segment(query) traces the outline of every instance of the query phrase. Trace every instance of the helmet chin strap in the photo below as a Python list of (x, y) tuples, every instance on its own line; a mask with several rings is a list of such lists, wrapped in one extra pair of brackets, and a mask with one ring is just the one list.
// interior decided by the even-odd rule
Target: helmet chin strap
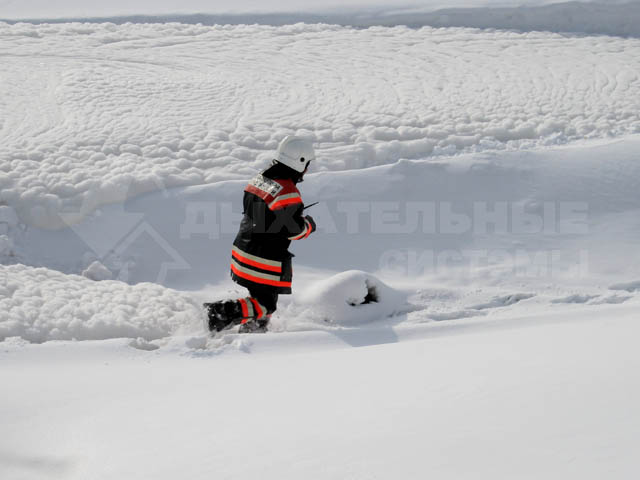
[(306, 173), (308, 169), (311, 162), (311, 160), (309, 160), (306, 165), (304, 170), (301, 173), (299, 179), (296, 183), (300, 183), (304, 181), (304, 176)]

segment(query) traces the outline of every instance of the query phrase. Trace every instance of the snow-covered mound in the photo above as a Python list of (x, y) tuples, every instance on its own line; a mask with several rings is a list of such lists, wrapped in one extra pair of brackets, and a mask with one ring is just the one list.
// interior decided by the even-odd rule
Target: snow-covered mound
[(327, 25), (247, 26), (68, 24), (0, 24), (0, 49), (4, 59), (0, 96), (0, 201), (16, 209), (23, 223), (53, 228), (80, 221), (100, 204), (120, 201), (146, 191), (247, 177), (265, 164), (284, 135), (296, 133), (317, 142), (316, 170), (354, 169), (441, 154), (484, 149), (526, 148), (580, 139), (616, 136), (640, 131), (640, 40), (608, 37), (569, 37), (556, 34), (399, 27), (359, 29)]
[(408, 310), (407, 295), (393, 289), (371, 274), (356, 270), (352, 270), (337, 274), (328, 278), (309, 285), (295, 300), (289, 307), (281, 318), (274, 319), (274, 326), (276, 330), (283, 327), (292, 330), (311, 324), (330, 326), (353, 326), (371, 322), (397, 314), (403, 313)]
[(0, 266), (0, 342), (8, 337), (20, 337), (31, 342), (42, 342), (50, 340), (86, 340), (130, 337), (151, 340), (165, 337), (179, 331), (202, 330), (202, 312), (187, 295), (150, 283), (131, 286), (119, 281), (108, 281), (96, 282), (80, 276), (68, 275), (42, 268), (32, 268), (21, 265)]

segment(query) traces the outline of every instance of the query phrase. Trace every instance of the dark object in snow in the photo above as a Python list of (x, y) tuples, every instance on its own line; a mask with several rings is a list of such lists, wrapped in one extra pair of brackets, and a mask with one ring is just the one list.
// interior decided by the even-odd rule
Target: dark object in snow
[(379, 296), (376, 287), (368, 282), (366, 282), (367, 292), (362, 302), (358, 303), (351, 301), (346, 302), (352, 306), (365, 305), (363, 304), (378, 303), (379, 301)]
[(276, 309), (278, 294), (272, 289), (265, 287), (252, 287), (249, 291), (250, 297), (232, 300), (226, 300), (203, 304), (208, 317), (208, 328), (210, 332), (218, 332), (240, 324), (240, 333), (247, 333), (266, 332), (271, 316)]

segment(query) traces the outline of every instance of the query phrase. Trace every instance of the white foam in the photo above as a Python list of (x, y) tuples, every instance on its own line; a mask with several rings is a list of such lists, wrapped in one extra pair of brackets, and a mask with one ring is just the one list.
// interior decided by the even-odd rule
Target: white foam
[(393, 163), (400, 159), (488, 149), (515, 149), (640, 132), (640, 40), (608, 37), (568, 37), (557, 34), (400, 27), (359, 29), (327, 25), (251, 26), (212, 26), (172, 24), (0, 24), (5, 66), (0, 92), (0, 110), (5, 114), (0, 124), (0, 201), (16, 209), (23, 222), (51, 229), (79, 221), (99, 205), (119, 201), (144, 192), (176, 186), (207, 183), (250, 176), (269, 161), (279, 141), (287, 134), (299, 134), (317, 142), (317, 170), (344, 170)]
[(42, 342), (50, 340), (94, 340), (123, 337), (140, 338), (149, 341), (184, 331), (202, 331), (202, 312), (187, 295), (153, 284), (147, 283), (130, 286), (120, 281), (109, 281), (95, 282), (81, 276), (67, 275), (43, 268), (32, 268), (21, 265), (0, 266), (0, 340), (9, 337), (19, 337), (32, 342)]

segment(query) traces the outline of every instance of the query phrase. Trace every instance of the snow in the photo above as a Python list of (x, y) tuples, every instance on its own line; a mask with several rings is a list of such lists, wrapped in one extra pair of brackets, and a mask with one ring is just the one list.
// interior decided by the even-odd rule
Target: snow
[[(202, 309), (192, 296), (151, 283), (132, 285), (117, 281), (109, 281), (108, 269), (96, 261), (83, 274), (85, 278), (42, 268), (33, 268), (22, 265), (0, 266), (0, 276), (6, 280), (0, 287), (0, 341), (10, 338), (18, 338), (37, 343), (55, 340), (96, 340), (128, 337), (133, 339), (132, 347), (143, 349), (158, 349), (158, 343), (148, 343), (163, 338), (162, 345), (172, 341), (166, 337), (192, 335), (186, 342), (196, 342), (197, 348), (204, 348), (210, 341), (202, 334), (205, 318)], [(283, 319), (274, 321), (274, 330), (305, 330), (317, 328), (361, 325), (410, 311), (405, 295), (392, 289), (374, 276), (365, 272), (349, 271), (310, 285), (300, 299), (289, 307)], [(373, 300), (366, 298), (368, 291), (374, 295)]]
[[(638, 188), (640, 139), (636, 135), (622, 140), (520, 152), (498, 152), (409, 161), (353, 172), (321, 172), (310, 174), (301, 187), (305, 200), (323, 200), (311, 209), (320, 229), (308, 240), (294, 244), (296, 295), (283, 297), (272, 323), (273, 332), (327, 331), (359, 336), (380, 322), (420, 324), (425, 322), (499, 316), (565, 305), (623, 305), (638, 299), (638, 251), (640, 192)], [(102, 208), (98, 216), (74, 227), (52, 232), (31, 227), (6, 239), (20, 248), (10, 265), (0, 266), (6, 284), (0, 297), (0, 339), (18, 336), (33, 342), (56, 340), (140, 339), (142, 348), (165, 347), (176, 335), (205, 349), (218, 347), (203, 337), (201, 303), (217, 298), (243, 296), (244, 291), (228, 279), (229, 248), (240, 216), (242, 180), (155, 192), (123, 204)], [(470, 223), (460, 230), (455, 219)], [(503, 216), (481, 212), (499, 212), (503, 205)], [(129, 215), (137, 220), (128, 224)]]
[(123, 478), (135, 469), (137, 478), (286, 478), (419, 478), (427, 475), (439, 478), (634, 478), (640, 426), (636, 410), (640, 401), (637, 304), (633, 308), (615, 306), (596, 311), (558, 311), (478, 325), (474, 319), (432, 323), (420, 336), (407, 331), (397, 342), (351, 347), (339, 338), (323, 332), (253, 335), (247, 350), (229, 349), (223, 353), (181, 349), (181, 353), (135, 350), (124, 342), (28, 345), (4, 341), (0, 382), (11, 387), (3, 397), (3, 434), (0, 438), (1, 462), (4, 478)]
[[(639, 280), (640, 258), (636, 253), (639, 230), (640, 135), (617, 140), (525, 151), (498, 151), (400, 162), (356, 171), (330, 171), (310, 173), (300, 187), (305, 202), (321, 201), (308, 210), (318, 223), (318, 232), (306, 241), (294, 243), (296, 287), (306, 286), (297, 281), (315, 283), (352, 268), (370, 273), (393, 288), (399, 282), (440, 282), (444, 285), (472, 281), (484, 285), (526, 283), (521, 293), (535, 292), (543, 282), (573, 287), (592, 285), (598, 289)], [(32, 227), (13, 231), (9, 237), (16, 247), (11, 261), (79, 275), (98, 260), (118, 279), (129, 283), (152, 282), (182, 290), (222, 289), (232, 295), (240, 292), (229, 279), (229, 249), (240, 223), (244, 180), (152, 192), (116, 205), (105, 206), (84, 221), (64, 230), (48, 231)], [(581, 290), (566, 293), (592, 294)]]
[(611, 286), (611, 289), (616, 290), (625, 290), (631, 293), (632, 292), (639, 291), (640, 289), (640, 281), (635, 281), (633, 282), (618, 284)]
[(366, 272), (352, 270), (343, 272), (312, 284), (303, 291), (285, 313), (285, 318), (278, 321), (274, 320), (273, 329), (292, 330), (310, 328), (321, 328), (326, 325), (335, 326), (347, 326), (361, 325), (403, 313), (410, 309), (406, 296), (402, 292), (396, 291), (374, 276)]
[(316, 170), (347, 170), (394, 163), (399, 160), (500, 149), (522, 149), (640, 132), (640, 81), (640, 40), (631, 38), (562, 36), (558, 34), (400, 27), (359, 29), (325, 25), (243, 26), (68, 24), (52, 25), (0, 24), (1, 51), (6, 67), (2, 73), (0, 110), (5, 113), (0, 128), (3, 141), (0, 147), (0, 200), (17, 211), (22, 223), (47, 228), (59, 228), (79, 222), (101, 205), (120, 202), (145, 192), (243, 178), (253, 174), (269, 160), (279, 141), (287, 134), (299, 134), (317, 142)]
[[(294, 244), (296, 295), (283, 297), (272, 323), (273, 332), (327, 331), (349, 336), (365, 335), (376, 322), (387, 321), (390, 325), (509, 315), (530, 310), (535, 304), (547, 310), (563, 304), (589, 306), (625, 304), (638, 298), (638, 251), (640, 192), (638, 188), (640, 139), (636, 136), (612, 142), (591, 143), (523, 152), (498, 152), (409, 161), (352, 172), (321, 172), (310, 174), (301, 186), (304, 199), (322, 201), (311, 209), (320, 229), (308, 240)], [(237, 230), (244, 180), (154, 192), (122, 204), (106, 207), (79, 225), (53, 232), (34, 228), (12, 230), (6, 240), (19, 250), (0, 267), (6, 284), (0, 297), (0, 339), (18, 336), (33, 342), (57, 340), (141, 339), (141, 348), (164, 347), (175, 335), (206, 349), (219, 347), (203, 338), (201, 302), (246, 294), (228, 279), (229, 246)], [(469, 220), (466, 228), (454, 230), (456, 215)], [(362, 304), (369, 290), (374, 291), (379, 302)], [(7, 223), (16, 226), (17, 219), (6, 212)], [(504, 205), (504, 215), (479, 214), (499, 210)], [(386, 327), (383, 336), (396, 334)]]
[[(136, 24), (127, 22), (0, 23), (0, 258), (0, 479), (63, 479), (174, 478), (635, 478), (640, 427), (636, 412), (639, 401), (640, 201), (639, 39), (632, 6), (544, 2), (427, 2), (388, 5), (381, 2), (208, 2), (184, 1), (178, 10), (168, 2), (64, 2), (0, 2), (0, 18), (192, 13), (241, 14), (233, 23), (272, 14), (263, 25)], [(243, 335), (230, 331), (211, 337), (204, 329), (202, 302), (247, 295), (228, 278), (230, 248), (242, 211), (241, 192), (248, 178), (267, 164), (282, 136), (295, 133), (315, 141), (319, 157), (299, 188), (319, 228), (309, 239), (294, 243), (294, 295), (281, 297), (267, 334)], [(520, 31), (463, 28), (347, 27), (349, 20), (395, 24), (413, 16), (418, 25), (430, 16), (436, 22), (522, 24)], [(276, 26), (292, 8), (302, 16), (333, 15), (341, 22)], [(632, 36), (574, 35), (535, 31), (538, 20), (558, 33), (574, 22), (597, 32)], [(433, 9), (489, 6), (496, 9), (449, 10), (446, 18)]]

